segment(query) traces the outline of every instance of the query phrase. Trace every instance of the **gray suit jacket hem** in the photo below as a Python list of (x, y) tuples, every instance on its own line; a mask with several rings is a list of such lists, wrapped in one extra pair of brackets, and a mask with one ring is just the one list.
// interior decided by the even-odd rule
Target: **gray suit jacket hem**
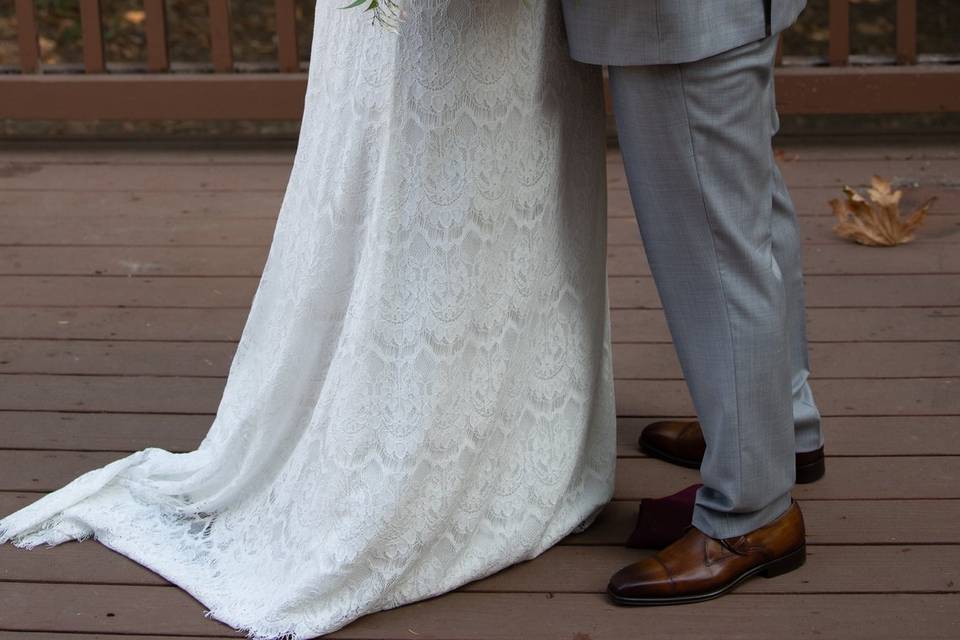
[(655, 64), (679, 64), (699, 60), (719, 54), (745, 44), (763, 39), (766, 35), (766, 26), (762, 22), (758, 25), (745, 25), (741, 28), (726, 34), (724, 38), (705, 43), (698, 47), (684, 50), (673, 55), (662, 54), (646, 56), (627, 51), (615, 52), (593, 48), (583, 41), (570, 42), (570, 54), (573, 59), (583, 63), (599, 65), (620, 66)]
[(805, 6), (807, 0), (769, 0), (769, 29), (763, 0), (563, 0), (562, 4), (571, 57), (581, 62), (600, 65), (626, 66), (686, 63), (710, 57), (778, 33), (793, 24)]

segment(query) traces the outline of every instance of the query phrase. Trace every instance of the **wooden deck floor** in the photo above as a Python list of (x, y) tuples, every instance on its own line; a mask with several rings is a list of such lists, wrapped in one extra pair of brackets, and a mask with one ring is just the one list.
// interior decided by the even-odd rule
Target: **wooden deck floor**
[[(643, 457), (633, 447), (638, 430), (654, 416), (690, 416), (692, 411), (638, 241), (617, 153), (610, 153), (610, 257), (621, 455), (615, 500), (592, 529), (529, 562), (449, 595), (364, 619), (335, 634), (341, 638), (583, 640), (730, 638), (862, 638), (867, 639), (960, 638), (960, 159), (957, 145), (906, 143), (789, 146), (781, 162), (800, 212), (804, 237), (814, 386), (825, 417), (829, 460), (826, 480), (796, 490), (808, 520), (811, 555), (804, 569), (774, 581), (752, 581), (731, 596), (703, 605), (640, 610), (613, 607), (601, 593), (611, 572), (643, 553), (622, 548), (640, 497), (670, 493), (696, 480), (696, 474)], [(194, 449), (211, 422), (267, 249), (293, 155), (292, 149), (178, 149), (125, 146), (86, 147), (63, 151), (23, 145), (0, 151), (0, 512), (6, 514), (86, 471), (148, 445), (179, 451)], [(202, 616), (202, 607), (186, 594), (122, 557), (91, 542), (29, 552), (0, 547), (0, 640), (81, 640), (236, 637), (232, 630)], [(842, 183), (861, 184), (874, 172), (911, 186), (905, 199), (940, 196), (934, 213), (914, 244), (890, 250), (857, 247), (833, 238), (827, 201)]]

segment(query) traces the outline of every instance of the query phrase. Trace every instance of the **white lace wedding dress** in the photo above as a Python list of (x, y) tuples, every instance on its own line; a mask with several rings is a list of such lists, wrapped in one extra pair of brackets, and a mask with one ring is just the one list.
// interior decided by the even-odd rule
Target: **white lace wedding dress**
[(214, 617), (256, 638), (310, 638), (331, 631), (365, 614), (436, 595), (538, 555), (592, 517), (612, 496), (615, 428), (605, 269), (604, 121), (599, 70), (569, 61), (557, 0), (406, 0), (398, 34), (370, 24), (370, 14), (336, 8), (344, 2), (321, 0), (317, 5), (306, 106), (297, 153), (265, 269), (211, 429), (196, 451), (176, 454), (152, 447), (102, 467), (0, 521), (0, 539), (25, 547), (91, 537), (161, 574), (200, 600)]

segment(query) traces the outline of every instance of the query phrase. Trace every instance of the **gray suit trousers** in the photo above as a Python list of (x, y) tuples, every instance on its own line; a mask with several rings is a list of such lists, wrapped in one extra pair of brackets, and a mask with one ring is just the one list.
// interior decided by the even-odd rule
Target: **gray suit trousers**
[(701, 471), (704, 485), (698, 495), (693, 524), (712, 537), (736, 537), (771, 522), (788, 508), (795, 477), (794, 452), (815, 450), (822, 445), (820, 418), (809, 386), (799, 234), (793, 206), (773, 156), (771, 138), (779, 126), (773, 92), (773, 69), (777, 37), (765, 38), (701, 60), (678, 64), (609, 67), (610, 83), (628, 183), (650, 265), (707, 444)]

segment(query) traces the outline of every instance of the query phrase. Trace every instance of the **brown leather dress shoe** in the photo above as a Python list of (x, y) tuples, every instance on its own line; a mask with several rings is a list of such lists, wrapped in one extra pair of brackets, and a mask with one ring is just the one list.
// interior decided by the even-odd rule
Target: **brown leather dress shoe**
[(795, 570), (804, 564), (806, 557), (804, 522), (799, 507), (795, 503), (773, 523), (740, 537), (721, 540), (711, 538), (693, 527), (683, 537), (662, 551), (624, 568), (613, 575), (608, 586), (608, 593), (616, 604), (640, 606), (683, 604), (705, 601), (721, 596), (751, 577), (759, 575), (770, 578)]
[[(649, 424), (642, 432), (639, 439), (640, 449), (650, 455), (684, 467), (699, 468), (702, 462), (706, 447), (699, 421), (662, 421)], [(825, 460), (823, 446), (816, 451), (796, 453), (796, 484), (809, 484), (825, 476)]]

